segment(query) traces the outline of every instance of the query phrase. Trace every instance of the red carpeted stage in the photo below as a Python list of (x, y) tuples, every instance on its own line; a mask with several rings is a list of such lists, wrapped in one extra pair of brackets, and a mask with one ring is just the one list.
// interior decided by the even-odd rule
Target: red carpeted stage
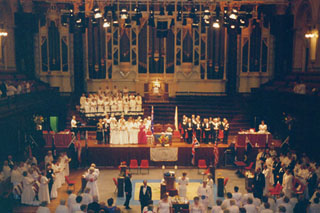
[[(125, 145), (102, 145), (98, 144), (92, 131), (89, 137), (87, 147), (85, 145), (85, 141), (81, 139), (81, 157), (83, 165), (91, 163), (94, 163), (98, 166), (107, 166), (116, 167), (120, 165), (120, 162), (125, 161), (129, 163), (131, 159), (136, 159), (140, 163), (144, 159), (149, 160), (151, 166), (158, 166), (165, 165), (172, 166), (176, 165), (181, 166), (192, 166), (191, 162), (192, 156), (191, 151), (193, 146), (184, 142), (173, 142), (168, 148), (177, 148), (176, 161), (151, 161), (150, 150), (153, 148), (162, 148), (162, 145), (147, 144)], [(206, 159), (208, 166), (209, 163), (214, 161), (213, 144), (205, 144), (201, 143), (200, 147), (196, 148), (195, 162), (197, 163), (199, 159)], [(230, 156), (225, 152), (228, 148), (231, 142), (235, 140), (235, 137), (230, 137), (229, 144), (218, 144), (219, 158), (218, 167), (222, 167), (230, 165), (229, 160)], [(238, 146), (236, 149), (236, 155), (238, 160), (243, 160), (245, 151), (244, 146)], [(252, 151), (249, 153), (248, 157), (249, 161), (253, 161), (260, 147), (253, 147)], [(67, 145), (63, 146), (62, 143), (56, 140), (55, 143), (60, 145), (56, 146), (58, 150), (63, 150), (67, 148)], [(271, 140), (275, 147), (280, 147), (280, 142), (276, 140)], [(51, 148), (51, 143), (47, 141), (47, 148)], [(66, 133), (65, 138), (69, 137)]]

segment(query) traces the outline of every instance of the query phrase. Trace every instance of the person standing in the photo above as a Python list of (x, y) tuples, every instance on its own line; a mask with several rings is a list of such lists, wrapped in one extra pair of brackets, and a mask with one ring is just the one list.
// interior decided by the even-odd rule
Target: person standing
[(71, 132), (73, 132), (77, 138), (77, 125), (76, 116), (74, 115), (72, 116), (71, 125)]
[(292, 194), (293, 190), (293, 176), (290, 170), (288, 168), (285, 172), (284, 176), (283, 174), (283, 179), (282, 184), (283, 188), (282, 190), (285, 196), (289, 197), (290, 198)]
[(103, 120), (101, 119), (99, 119), (99, 121), (97, 125), (96, 139), (98, 142), (98, 144), (102, 144), (103, 138), (103, 128), (104, 130), (103, 125), (104, 127)]
[(201, 204), (200, 205), (199, 197), (195, 196), (193, 200), (194, 200), (194, 204), (190, 206), (190, 213), (204, 213), (206, 212)]
[(109, 144), (110, 142), (110, 121), (109, 116), (107, 113), (104, 119), (103, 118), (104, 130), (104, 142), (105, 144)]
[(132, 183), (131, 181), (132, 175), (133, 174), (129, 173), (128, 174), (125, 178), (125, 191), (126, 199), (124, 205), (126, 210), (127, 209), (131, 209), (129, 205), (131, 197), (132, 197)]
[(223, 118), (222, 127), (223, 125), (223, 142), (224, 144), (228, 144), (229, 126), (230, 127), (228, 120), (225, 118)]
[(164, 198), (159, 201), (158, 210), (159, 213), (173, 213), (172, 204), (170, 200), (168, 199), (168, 195), (166, 194), (164, 194), (163, 197)]
[(263, 192), (265, 185), (265, 177), (263, 173), (261, 172), (261, 168), (258, 168), (254, 176), (254, 180), (253, 185), (254, 186), (253, 190), (254, 196), (260, 199), (262, 199)]
[(95, 170), (92, 166), (89, 170), (89, 172), (85, 177), (85, 178), (87, 181), (86, 187), (89, 188), (90, 188), (90, 194), (94, 197), (95, 195), (98, 199), (99, 196), (99, 192), (98, 190), (97, 183), (98, 176), (95, 172)]
[(27, 171), (23, 172), (23, 181), (22, 179), (23, 186), (23, 190), (21, 196), (21, 203), (24, 204), (29, 205), (33, 205), (33, 204), (35, 197), (35, 193), (33, 189), (33, 185), (35, 182), (36, 181), (32, 179), (34, 178), (29, 177)]
[(193, 131), (193, 124), (191, 118), (189, 118), (186, 126), (187, 136), (187, 143), (190, 144), (192, 143)]
[(206, 118), (205, 118), (203, 123), (202, 126), (204, 134), (204, 138), (203, 142), (207, 144), (209, 143), (209, 139), (211, 131), (211, 124), (210, 124), (208, 119)]
[(50, 201), (50, 197), (48, 185), (49, 181), (45, 175), (44, 176), (44, 172), (41, 173), (40, 181), (40, 185), (39, 189), (38, 196), (40, 202), (47, 202), (49, 205)]
[(210, 197), (211, 190), (209, 186), (207, 186), (207, 182), (205, 179), (202, 184), (198, 188), (197, 193), (200, 199), (200, 202), (206, 211), (208, 209), (209, 199), (209, 195)]
[(143, 184), (140, 188), (139, 196), (139, 200), (141, 205), (141, 212), (145, 206), (147, 206), (152, 199), (152, 192), (151, 187), (147, 185), (147, 180), (145, 180), (144, 179)]
[(189, 183), (189, 177), (188, 179), (187, 174), (188, 173), (184, 172), (182, 173), (182, 177), (179, 177), (178, 181), (179, 189), (179, 196), (182, 197), (186, 198), (187, 188), (187, 187)]

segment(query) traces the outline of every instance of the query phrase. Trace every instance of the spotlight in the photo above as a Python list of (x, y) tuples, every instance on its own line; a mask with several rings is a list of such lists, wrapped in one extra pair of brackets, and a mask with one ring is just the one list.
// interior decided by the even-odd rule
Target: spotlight
[(204, 13), (203, 19), (205, 20), (209, 20), (210, 18), (210, 12), (208, 8), (205, 8)]
[(126, 8), (123, 8), (120, 12), (120, 18), (123, 19), (127, 19), (128, 17), (128, 12)]
[(103, 27), (106, 28), (110, 27), (111, 25), (110, 20), (109, 22), (107, 18), (105, 18), (103, 23)]
[(221, 28), (220, 27), (219, 19), (217, 19), (213, 22), (213, 26), (212, 24), (213, 28), (219, 29), (217, 28)]
[(97, 19), (102, 18), (102, 14), (97, 4), (93, 7), (94, 18)]
[(233, 10), (232, 8), (232, 12), (229, 17), (231, 19), (236, 20), (238, 16), (238, 10), (234, 8)]

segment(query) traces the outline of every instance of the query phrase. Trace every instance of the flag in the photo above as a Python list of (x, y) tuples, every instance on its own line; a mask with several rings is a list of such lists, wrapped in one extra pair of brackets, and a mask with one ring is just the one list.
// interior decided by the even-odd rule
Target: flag
[(174, 119), (175, 125), (175, 130), (178, 131), (178, 106), (176, 106), (175, 109), (175, 121)]
[(192, 162), (191, 160), (192, 165), (195, 165), (195, 158), (196, 148), (200, 146), (200, 144), (195, 136), (193, 134), (192, 147)]
[(250, 143), (251, 147), (253, 147), (251, 142), (248, 137), (249, 136), (246, 136), (245, 141), (245, 148), (247, 152), (248, 143), (249, 145)]
[(217, 144), (215, 142), (213, 150), (214, 156), (214, 166), (216, 167), (219, 161), (219, 152)]
[(154, 108), (152, 105), (151, 114), (151, 129), (153, 135), (154, 132)]

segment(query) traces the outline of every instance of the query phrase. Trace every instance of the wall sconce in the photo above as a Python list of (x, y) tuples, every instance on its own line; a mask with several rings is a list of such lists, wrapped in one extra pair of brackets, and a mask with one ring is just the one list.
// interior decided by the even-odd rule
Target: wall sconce
[(305, 34), (305, 38), (310, 41), (309, 46), (310, 44), (310, 59), (311, 61), (315, 61), (316, 59), (316, 53), (319, 34), (317, 29), (315, 29), (310, 31)]

